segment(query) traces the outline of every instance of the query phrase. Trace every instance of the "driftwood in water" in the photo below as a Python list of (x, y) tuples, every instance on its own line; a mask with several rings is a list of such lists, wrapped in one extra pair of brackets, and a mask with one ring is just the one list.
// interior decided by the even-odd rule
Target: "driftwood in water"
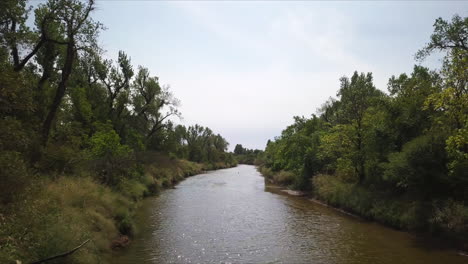
[(76, 251), (78, 250), (90, 241), (90, 238), (83, 242), (83, 243), (69, 251), (65, 252), (61, 254), (44, 259), (30, 263), (33, 264), (38, 264), (42, 263), (59, 258), (65, 257), (72, 254)]

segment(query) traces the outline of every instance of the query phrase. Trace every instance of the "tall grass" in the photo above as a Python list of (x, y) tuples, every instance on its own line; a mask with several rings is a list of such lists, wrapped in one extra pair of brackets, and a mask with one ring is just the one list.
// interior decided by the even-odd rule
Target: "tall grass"
[(132, 236), (134, 232), (133, 216), (140, 200), (144, 197), (158, 192), (162, 189), (172, 186), (186, 177), (200, 173), (204, 170), (232, 166), (231, 164), (221, 164), (205, 165), (183, 160), (172, 159), (162, 155), (154, 156), (147, 158), (147, 162), (141, 162), (143, 169), (141, 175), (120, 180), (114, 187), (102, 185), (91, 172), (76, 173), (72, 175), (60, 175), (56, 177), (39, 177), (29, 188), (23, 197), (8, 205), (0, 208), (0, 263), (13, 263), (17, 260), (27, 263), (42, 259), (70, 250), (87, 239), (92, 239), (88, 244), (65, 259), (59, 259), (54, 263), (106, 263), (111, 251), (111, 242), (123, 235)]
[(464, 242), (468, 236), (468, 207), (460, 202), (449, 200), (440, 201), (436, 200), (430, 201), (416, 201), (404, 195), (397, 195), (380, 190), (371, 191), (356, 184), (346, 183), (334, 176), (330, 175), (315, 175), (312, 181), (313, 188), (315, 196), (331, 205), (353, 212), (368, 219), (371, 219), (401, 229), (423, 231), (428, 231), (459, 240)]
[(296, 178), (294, 173), (282, 170), (277, 172), (274, 171), (264, 166), (260, 166), (258, 169), (261, 174), (269, 181), (275, 184), (287, 186), (289, 186), (293, 184)]
[(96, 263), (100, 261), (102, 253), (109, 252), (109, 240), (118, 237), (119, 233), (114, 219), (117, 208), (131, 208), (132, 202), (114, 192), (109, 188), (96, 183), (89, 177), (84, 178), (70, 177), (61, 177), (55, 181), (49, 181), (38, 183), (31, 196), (25, 200), (19, 202), (15, 208), (21, 208), (12, 212), (8, 212), (1, 223), (0, 233), (2, 238), (6, 238), (7, 241), (1, 241), (0, 263), (12, 263), (16, 260), (20, 260), (26, 263), (45, 258), (69, 250), (90, 237), (91, 242), (86, 246), (67, 258), (66, 263)]

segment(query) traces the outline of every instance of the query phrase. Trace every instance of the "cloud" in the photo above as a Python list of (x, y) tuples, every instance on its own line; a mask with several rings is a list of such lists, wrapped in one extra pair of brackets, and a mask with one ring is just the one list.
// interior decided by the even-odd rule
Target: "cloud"
[[(415, 14), (411, 10), (415, 3), (301, 2), (234, 2), (226, 1), (186, 2), (182, 1), (168, 2), (149, 1), (136, 4), (127, 2), (100, 2), (105, 7), (99, 12), (109, 28), (102, 36), (112, 52), (111, 57), (120, 49), (127, 51), (135, 64), (145, 65), (165, 84), (170, 84), (174, 93), (182, 102), (181, 110), (184, 117), (183, 123), (189, 125), (196, 123), (209, 127), (226, 137), (232, 147), (239, 142), (250, 148), (263, 148), (266, 141), (280, 134), (282, 129), (292, 122), (294, 115), (310, 116), (329, 97), (335, 95), (339, 85), (338, 79), (344, 75), (350, 76), (354, 71), (373, 72), (376, 86), (384, 91), (390, 75), (411, 71), (414, 53), (430, 35), (434, 14), (446, 15), (458, 9), (456, 5), (435, 4), (417, 4), (421, 11)], [(395, 12), (399, 14), (399, 21), (395, 21)], [(121, 20), (123, 15), (130, 20)]]
[[(279, 135), (282, 129), (291, 122), (294, 115), (310, 116), (330, 96), (335, 95), (338, 88), (338, 80), (344, 73), (351, 74), (355, 68), (368, 69), (368, 65), (347, 51), (347, 46), (352, 44), (353, 25), (349, 22), (345, 15), (335, 10), (324, 11), (319, 8), (313, 12), (303, 12), (296, 8), (287, 8), (285, 12), (273, 15), (268, 13), (256, 12), (269, 17), (247, 27), (237, 22), (239, 18), (234, 19), (227, 10), (229, 6), (211, 5), (204, 3), (184, 3), (175, 5), (192, 18), (193, 21), (208, 30), (216, 37), (229, 42), (247, 56), (256, 56), (262, 58), (256, 61), (256, 65), (249, 65), (247, 70), (242, 70), (242, 66), (234, 71), (228, 66), (205, 63), (201, 66), (183, 73), (178, 72), (164, 78), (169, 79), (176, 94), (183, 94), (181, 110), (184, 116), (184, 123), (191, 124), (197, 122), (210, 127), (226, 136), (233, 145), (247, 141), (257, 143), (247, 147), (262, 148), (271, 135)], [(250, 131), (251, 137), (255, 137), (255, 141), (246, 138), (247, 133), (240, 131)], [(230, 63), (227, 54), (226, 64)]]

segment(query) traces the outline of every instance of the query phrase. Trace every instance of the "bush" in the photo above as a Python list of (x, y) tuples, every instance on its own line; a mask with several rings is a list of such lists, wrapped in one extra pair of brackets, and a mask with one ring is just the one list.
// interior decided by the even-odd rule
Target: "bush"
[(302, 170), (300, 170), (293, 173), (294, 175), (293, 183), (290, 186), (291, 189), (297, 190), (306, 191), (311, 189), (311, 182), (308, 174)]
[(278, 172), (275, 172), (271, 169), (263, 166), (258, 169), (261, 174), (267, 179), (272, 182), (276, 184), (287, 186), (293, 184), (296, 180), (296, 176), (294, 173), (287, 171), (282, 170)]
[(263, 166), (261, 166), (256, 169), (267, 179), (272, 180), (274, 174), (272, 170), (270, 168)]
[(19, 196), (24, 189), (27, 185), (30, 180), (31, 176), (26, 164), (22, 158), (22, 156), (20, 153), (12, 151), (4, 151), (0, 153), (0, 203), (8, 203), (14, 200), (15, 197)]
[(445, 233), (451, 235), (455, 235), (459, 237), (464, 238), (468, 237), (468, 207), (462, 203), (451, 200), (444, 201), (437, 201), (433, 202), (434, 211), (432, 216), (429, 221), (433, 230)]
[(110, 186), (117, 186), (123, 178), (127, 176), (132, 172), (128, 169), (133, 167), (135, 161), (132, 157), (132, 152), (129, 147), (120, 143), (120, 138), (114, 129), (105, 128), (104, 130), (96, 132), (90, 139), (90, 145), (89, 154), (100, 182)]
[(134, 234), (135, 228), (130, 214), (127, 210), (123, 209), (119, 209), (119, 210), (116, 215), (115, 219), (117, 223), (118, 229), (121, 234), (131, 236)]
[(140, 181), (134, 180), (125, 179), (121, 181), (117, 187), (118, 191), (123, 195), (134, 201), (138, 201), (145, 197), (149, 195), (149, 191), (147, 187), (143, 182), (138, 182)]
[(318, 175), (313, 178), (313, 186), (314, 194), (320, 199), (332, 205), (352, 212), (369, 219), (374, 219), (397, 228), (414, 230), (423, 228), (425, 224), (424, 218), (426, 214), (422, 209), (425, 207), (419, 202), (410, 202), (406, 199), (392, 196), (382, 192), (373, 192), (357, 184), (347, 183), (342, 182), (339, 178), (329, 175)]
[(295, 179), (295, 177), (294, 173), (286, 171), (281, 171), (277, 173), (273, 176), (273, 178), (274, 182), (281, 185), (289, 185), (293, 183)]
[(62, 174), (66, 173), (69, 174), (76, 172), (78, 165), (84, 161), (85, 157), (79, 146), (66, 145), (62, 145), (49, 143), (47, 147), (42, 154), (41, 160), (36, 164), (38, 169), (43, 172), (56, 172)]
[[(436, 197), (441, 194), (447, 194), (448, 190), (448, 186), (445, 179), (448, 172), (445, 164), (447, 160), (445, 149), (445, 142), (440, 138), (429, 135), (425, 135), (414, 139), (403, 146), (402, 151), (390, 154), (388, 163), (384, 165), (384, 179), (394, 184), (396, 187), (414, 194), (424, 199), (428, 197)], [(438, 189), (433, 187), (438, 185)]]

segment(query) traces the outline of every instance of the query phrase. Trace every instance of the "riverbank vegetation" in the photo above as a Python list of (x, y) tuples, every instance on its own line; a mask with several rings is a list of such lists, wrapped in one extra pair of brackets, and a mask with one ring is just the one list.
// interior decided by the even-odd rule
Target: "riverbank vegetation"
[(92, 19), (91, 14), (95, 7), (94, 1), (62, 0), (49, 0), (29, 8), (25, 1), (8, 0), (0, 2), (0, 160), (0, 263), (13, 263), (17, 260), (29, 263), (65, 252), (90, 239), (89, 243), (57, 263), (103, 263), (112, 247), (124, 246), (134, 230), (132, 216), (140, 199), (172, 185), (186, 177), (206, 170), (234, 166), (236, 162), (232, 155), (226, 152), (228, 144), (224, 138), (210, 129), (199, 125), (189, 126), (175, 125), (174, 120), (181, 115), (178, 109), (179, 102), (172, 93), (169, 86), (164, 85), (143, 66), (133, 66), (129, 55), (120, 50), (115, 60), (110, 60), (98, 44), (98, 36), (104, 25)]
[(283, 130), (281, 135), (268, 143), (262, 156), (263, 164), (259, 169), (268, 180), (287, 185), (294, 189), (311, 190), (315, 196), (330, 204), (399, 228), (437, 233), (466, 243), (468, 235), (468, 40), (468, 18), (455, 15), (450, 22), (437, 18), (429, 43), (415, 55), (419, 61), (434, 53), (443, 54), (442, 68), (433, 70), (417, 65), (410, 74), (403, 73), (389, 79), (386, 93), (374, 87), (372, 73), (355, 73), (350, 77), (341, 77), (336, 98), (330, 98), (312, 118), (294, 117), (294, 123)]

